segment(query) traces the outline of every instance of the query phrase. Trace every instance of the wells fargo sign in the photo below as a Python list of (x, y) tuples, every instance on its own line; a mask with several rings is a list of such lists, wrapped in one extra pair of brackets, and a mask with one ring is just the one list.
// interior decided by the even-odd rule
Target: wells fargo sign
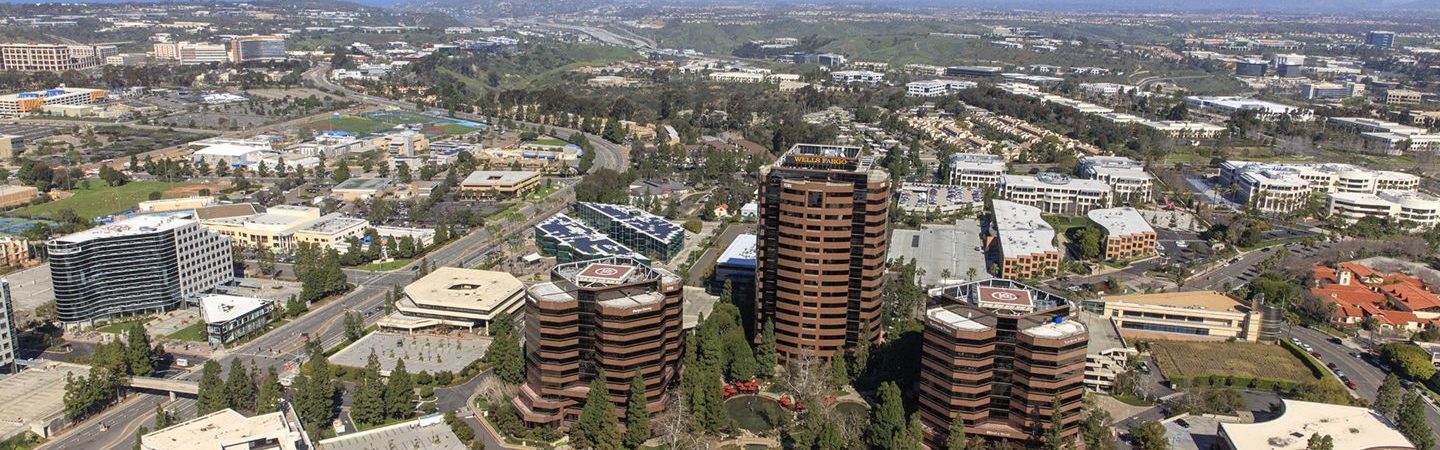
[(801, 155), (795, 155), (790, 158), (797, 163), (808, 164), (831, 165), (843, 165), (851, 163), (850, 158), (827, 156)]

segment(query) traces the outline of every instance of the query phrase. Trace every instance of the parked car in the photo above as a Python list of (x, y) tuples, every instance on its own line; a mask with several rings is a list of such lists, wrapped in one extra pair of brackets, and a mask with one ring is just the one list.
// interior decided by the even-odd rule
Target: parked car
[(1352, 381), (1347, 380), (1345, 383), (1346, 387), (1352, 390), (1356, 390), (1358, 389), (1356, 384)]
[(1338, 366), (1337, 365), (1336, 363), (1330, 362), (1332, 363), (1328, 363), (1327, 366), (1328, 367), (1333, 370), (1336, 370)]

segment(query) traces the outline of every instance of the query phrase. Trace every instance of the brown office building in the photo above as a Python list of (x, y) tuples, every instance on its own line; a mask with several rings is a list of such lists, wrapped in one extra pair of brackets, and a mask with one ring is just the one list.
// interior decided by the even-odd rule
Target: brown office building
[(864, 335), (861, 328), (868, 325), (872, 341), (880, 339), (881, 296), (888, 244), (888, 210), (892, 189), (888, 173), (874, 164), (875, 157), (861, 155), (860, 147), (849, 147), (796, 144), (762, 173), (757, 238), (757, 323), (774, 319), (778, 352), (783, 359), (805, 354), (828, 358), (838, 350), (851, 348)]
[(526, 424), (563, 426), (578, 418), (592, 380), (603, 370), (608, 382), (608, 393), (618, 410), (624, 412), (630, 385), (637, 371), (643, 375), (649, 411), (655, 413), (663, 409), (666, 391), (678, 378), (682, 347), (682, 283), (679, 277), (669, 271), (647, 267), (637, 260), (627, 257), (611, 257), (558, 265), (551, 271), (551, 281), (530, 286), (527, 290), (525, 312), (526, 380), (513, 402)]
[(1045, 437), (1057, 418), (1053, 405), (1058, 395), (1062, 437), (1076, 440), (1076, 447), (1084, 446), (1078, 439), (1081, 413), (1088, 330), (1070, 316), (1072, 304), (1065, 299), (1010, 280), (992, 279), (944, 288), (940, 304), (926, 311), (919, 394), (920, 411), (925, 430), (926, 445), (931, 448), (943, 448), (951, 422), (957, 414), (965, 419), (967, 436), (996, 441), (1026, 441)]

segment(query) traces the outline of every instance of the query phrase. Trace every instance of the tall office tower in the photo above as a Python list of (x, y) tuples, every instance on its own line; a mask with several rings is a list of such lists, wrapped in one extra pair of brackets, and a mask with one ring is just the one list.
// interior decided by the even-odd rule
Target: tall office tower
[(18, 346), (16, 337), (17, 327), (14, 316), (13, 303), (10, 286), (8, 279), (0, 278), (0, 372), (11, 373), (16, 373), (16, 355)]
[(839, 350), (851, 348), (865, 334), (862, 329), (868, 327), (871, 340), (879, 340), (883, 278), (887, 267), (888, 231), (888, 210), (892, 189), (888, 173), (874, 164), (875, 157), (863, 155), (860, 147), (796, 144), (762, 173), (757, 237), (757, 322), (773, 319), (778, 353), (784, 359), (805, 355), (829, 358)]
[(267, 35), (258, 35), (254, 36), (239, 36), (230, 41), (230, 61), (236, 63), (251, 61), (282, 61), (287, 58), (285, 37), (281, 36)]
[(51, 276), (59, 321), (68, 324), (78, 324), (118, 315), (172, 310), (180, 306), (186, 298), (192, 299), (234, 279), (231, 239), (206, 230), (186, 212), (140, 216), (54, 239), (46, 243), (51, 260)]
[(621, 412), (625, 410), (631, 383), (638, 372), (644, 378), (648, 411), (655, 413), (663, 410), (667, 391), (678, 379), (682, 349), (682, 282), (679, 276), (663, 269), (647, 267), (641, 260), (622, 256), (559, 264), (551, 272), (551, 281), (527, 288), (525, 311), (526, 380), (512, 403), (528, 425), (563, 425), (577, 420), (591, 384), (602, 370), (606, 377), (609, 398)]
[(1395, 33), (1388, 31), (1369, 31), (1366, 36), (1366, 44), (1377, 47), (1389, 48), (1393, 48), (1394, 45)]
[[(943, 448), (951, 422), (957, 415), (964, 418), (966, 434), (993, 440), (1025, 441), (1045, 436), (1058, 424), (1062, 437), (1076, 440), (1079, 434), (1088, 331), (1080, 322), (1069, 319), (1072, 305), (1067, 299), (1006, 279), (990, 279), (944, 288), (941, 304), (926, 311), (918, 397), (926, 444), (931, 448)], [(1053, 408), (1058, 398), (1060, 408)]]

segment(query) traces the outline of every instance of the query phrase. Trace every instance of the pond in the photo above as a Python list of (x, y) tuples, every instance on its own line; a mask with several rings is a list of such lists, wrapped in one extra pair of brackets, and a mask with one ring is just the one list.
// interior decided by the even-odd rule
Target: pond
[(757, 434), (767, 432), (778, 428), (784, 421), (788, 413), (781, 407), (777, 401), (754, 395), (746, 395), (732, 398), (724, 403), (727, 415), (734, 426)]
[(858, 417), (863, 421), (869, 419), (869, 410), (865, 404), (854, 401), (841, 401), (835, 404), (834, 411), (840, 415), (852, 415)]

